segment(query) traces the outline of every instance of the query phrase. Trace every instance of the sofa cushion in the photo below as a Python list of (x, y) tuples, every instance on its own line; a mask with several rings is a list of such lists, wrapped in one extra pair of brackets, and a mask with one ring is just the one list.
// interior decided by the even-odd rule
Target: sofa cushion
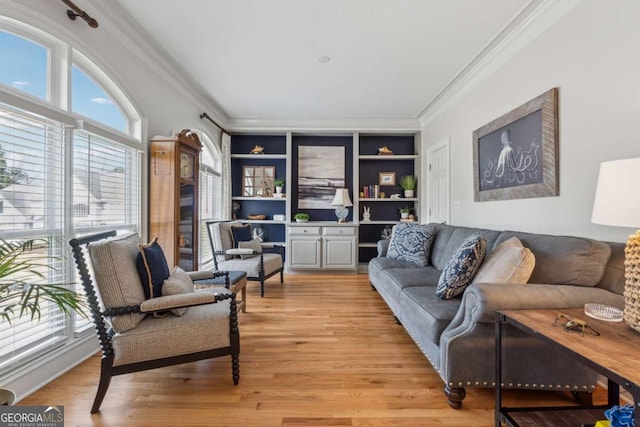
[(481, 234), (475, 233), (467, 238), (460, 246), (451, 258), (449, 262), (442, 272), (436, 290), (436, 295), (447, 300), (463, 293), (465, 288), (471, 281), (479, 269), (486, 253), (486, 241)]
[[(184, 270), (177, 266), (176, 266), (170, 276), (170, 277), (165, 280), (162, 287), (162, 295), (166, 296), (182, 294), (194, 292), (194, 284), (189, 275)], [(188, 308), (177, 308), (169, 310), (176, 316), (183, 316), (186, 312)]]
[(598, 284), (604, 275), (611, 252), (611, 247), (607, 243), (585, 238), (547, 235), (508, 231), (503, 231), (496, 242), (498, 244), (514, 236), (518, 237), (524, 245), (532, 251), (536, 259), (536, 265), (528, 283), (551, 284), (570, 284), (584, 286), (594, 286)]
[(170, 271), (163, 251), (161, 247), (157, 242), (157, 236), (153, 241), (147, 244), (138, 243), (139, 253), (136, 259), (136, 265), (142, 284), (143, 289), (146, 299), (158, 297), (162, 295), (162, 287), (163, 283), (170, 275)]
[(400, 306), (399, 313), (401, 313), (399, 317), (405, 326), (407, 322), (415, 321), (421, 334), (425, 334), (432, 343), (439, 343), (439, 337), (454, 317), (461, 303), (461, 299), (457, 298), (451, 299), (443, 299), (437, 296), (435, 292), (435, 286), (413, 286), (415, 287), (405, 287), (399, 297), (399, 302)]
[[(136, 258), (139, 252), (137, 244), (141, 241), (137, 234), (132, 233), (96, 242), (89, 245), (88, 250), (99, 295), (105, 309), (135, 305), (142, 303), (145, 299), (140, 277), (136, 268)], [(110, 318), (110, 322), (115, 332), (123, 332), (134, 328), (145, 318), (145, 314), (133, 314), (121, 315)]]
[(434, 236), (432, 226), (419, 224), (401, 223), (395, 226), (387, 252), (387, 257), (394, 259), (411, 262), (419, 266), (426, 267), (429, 263), (429, 255)]
[(535, 258), (533, 254), (529, 249), (524, 247), (518, 238), (514, 236), (498, 245), (486, 258), (482, 264), (472, 283), (517, 283), (522, 284), (527, 283), (535, 266)]

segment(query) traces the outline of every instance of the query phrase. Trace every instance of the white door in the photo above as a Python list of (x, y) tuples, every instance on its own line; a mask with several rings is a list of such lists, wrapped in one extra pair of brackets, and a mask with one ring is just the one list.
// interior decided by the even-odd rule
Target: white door
[(427, 152), (428, 170), (428, 222), (443, 223), (450, 223), (449, 212), (449, 140), (448, 138), (429, 148)]

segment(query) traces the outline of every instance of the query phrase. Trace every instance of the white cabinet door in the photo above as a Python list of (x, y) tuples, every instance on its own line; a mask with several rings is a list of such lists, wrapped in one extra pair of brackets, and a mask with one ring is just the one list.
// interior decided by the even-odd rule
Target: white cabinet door
[(287, 251), (287, 257), (289, 260), (289, 267), (293, 269), (317, 269), (321, 268), (321, 240), (319, 236), (315, 237), (304, 237), (290, 236)]
[(323, 241), (323, 267), (327, 269), (355, 269), (357, 265), (356, 258), (357, 254), (356, 242), (355, 238), (345, 238), (329, 236), (324, 236)]

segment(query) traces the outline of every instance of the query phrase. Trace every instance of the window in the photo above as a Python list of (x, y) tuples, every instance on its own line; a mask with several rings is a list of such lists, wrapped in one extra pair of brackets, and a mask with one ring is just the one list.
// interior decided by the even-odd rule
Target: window
[(72, 108), (73, 112), (91, 118), (107, 125), (115, 129), (126, 132), (127, 128), (127, 121), (120, 108), (116, 105), (111, 97), (92, 79), (76, 65), (72, 65)]
[(223, 220), (222, 207), (220, 197), (222, 190), (221, 156), (213, 142), (206, 134), (200, 134), (200, 138), (203, 144), (202, 157), (200, 165), (200, 213), (201, 223), (200, 256), (199, 265), (201, 270), (208, 269), (213, 269), (213, 260), (211, 248), (206, 227), (206, 221), (211, 220)]
[[(140, 223), (142, 154), (140, 142), (129, 135), (139, 130), (140, 118), (122, 92), (89, 60), (59, 41), (51, 41), (51, 45), (61, 48), (46, 47), (15, 34), (29, 33), (30, 29), (14, 32), (16, 24), (11, 24), (11, 34), (0, 29), (0, 99), (10, 99), (13, 104), (0, 103), (0, 238), (14, 240), (43, 239), (37, 248), (40, 253), (55, 257), (55, 271), (43, 271), (45, 277), (14, 277), (29, 281), (43, 280), (49, 283), (77, 283), (67, 241), (72, 237), (108, 229), (138, 232)], [(9, 371), (37, 358), (51, 357), (51, 351), (72, 344), (74, 339), (88, 332), (89, 321), (78, 316), (65, 316), (54, 304), (44, 304), (40, 321), (31, 321), (28, 316), (14, 319), (11, 325), (0, 321), (0, 384)], [(25, 97), (15, 97), (15, 88), (47, 100), (47, 93), (64, 93), (64, 81), (71, 81), (71, 106), (66, 110)], [(49, 39), (33, 28), (35, 40)], [(70, 50), (74, 59), (74, 67), (66, 66)]]
[(12, 87), (28, 93), (42, 99), (48, 99), (48, 90), (47, 83), (49, 56), (49, 49), (31, 41), (4, 31), (0, 31), (0, 58), (2, 58), (0, 69), (0, 82)]

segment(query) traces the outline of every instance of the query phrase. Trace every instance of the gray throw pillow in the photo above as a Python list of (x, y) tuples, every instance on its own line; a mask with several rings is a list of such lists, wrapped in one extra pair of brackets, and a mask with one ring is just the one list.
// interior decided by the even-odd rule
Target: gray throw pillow
[[(261, 241), (258, 239), (255, 239), (247, 241), (242, 241), (238, 243), (238, 248), (241, 249), (250, 249), (254, 251), (260, 252), (262, 249)], [(246, 259), (258, 256), (259, 255), (253, 254), (242, 254), (239, 256), (243, 259)]]
[[(165, 296), (182, 294), (194, 292), (194, 285), (192, 280), (188, 274), (184, 270), (177, 266), (176, 266), (170, 276), (164, 282), (162, 288), (162, 295)], [(183, 316), (186, 312), (188, 308), (178, 308), (169, 310), (176, 316)]]
[(429, 256), (434, 237), (435, 230), (433, 226), (429, 225), (402, 223), (395, 225), (389, 244), (386, 257), (390, 258), (414, 263), (420, 266), (425, 267), (429, 265)]
[(454, 253), (443, 270), (436, 289), (436, 295), (444, 299), (451, 299), (463, 293), (467, 285), (471, 282), (481, 265), (486, 253), (486, 241), (482, 235), (478, 234), (473, 234), (466, 239)]

